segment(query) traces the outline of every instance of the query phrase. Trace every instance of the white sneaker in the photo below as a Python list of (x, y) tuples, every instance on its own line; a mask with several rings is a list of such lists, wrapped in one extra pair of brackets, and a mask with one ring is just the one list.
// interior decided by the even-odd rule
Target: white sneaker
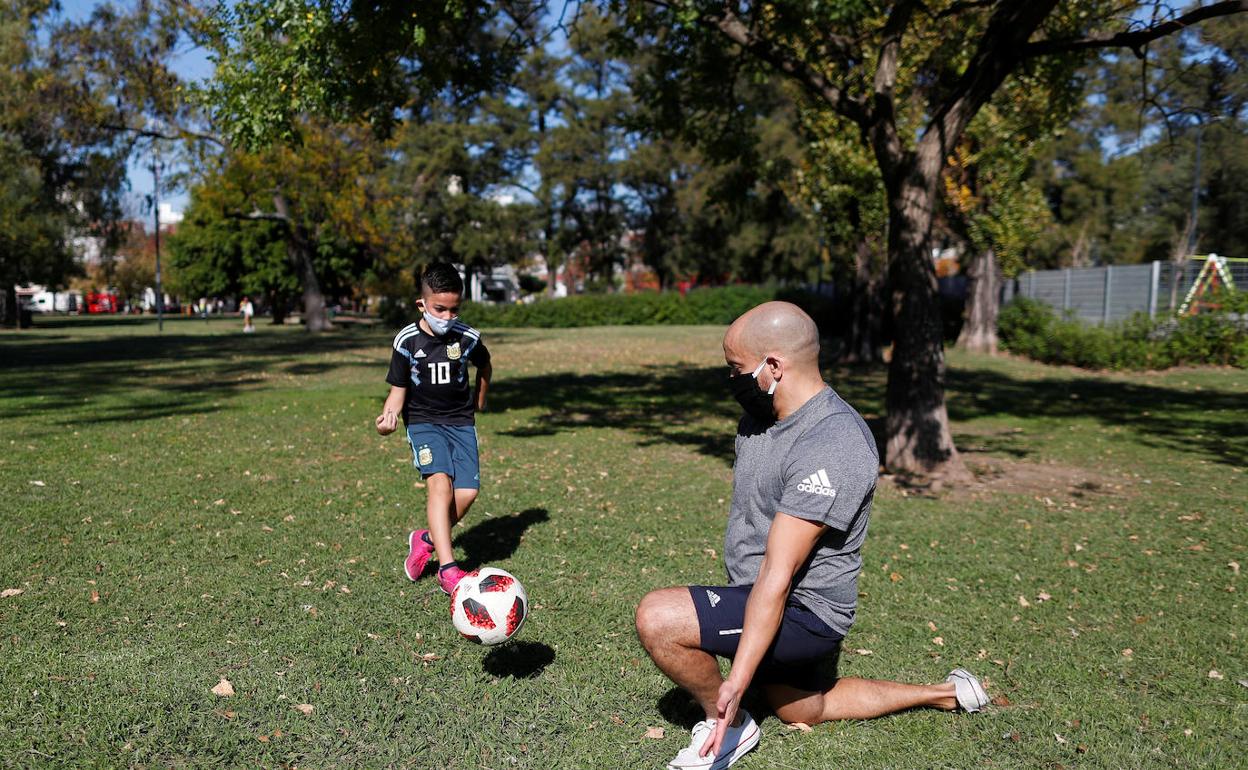
[(668, 770), (725, 770), (757, 745), (761, 736), (761, 730), (748, 712), (740, 711), (741, 719), (740, 725), (729, 728), (724, 737), (719, 752), (713, 756), (701, 757), (699, 753), (706, 740), (713, 734), (717, 720), (706, 720), (698, 722), (693, 728), (691, 743), (681, 750), (667, 766)]
[(954, 683), (957, 703), (964, 710), (971, 713), (976, 712), (991, 702), (979, 679), (964, 668), (959, 667), (953, 670), (944, 681)]

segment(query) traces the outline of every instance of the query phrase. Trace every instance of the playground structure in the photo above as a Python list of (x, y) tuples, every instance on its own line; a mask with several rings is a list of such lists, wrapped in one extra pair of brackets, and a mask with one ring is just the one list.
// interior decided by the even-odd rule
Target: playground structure
[(1216, 311), (1222, 306), (1216, 299), (1222, 291), (1233, 291), (1235, 286), (1232, 272), (1230, 268), (1231, 263), (1248, 263), (1248, 259), (1226, 257), (1211, 253), (1205, 259), (1203, 266), (1187, 293), (1177, 312), (1178, 315), (1196, 315), (1205, 310)]

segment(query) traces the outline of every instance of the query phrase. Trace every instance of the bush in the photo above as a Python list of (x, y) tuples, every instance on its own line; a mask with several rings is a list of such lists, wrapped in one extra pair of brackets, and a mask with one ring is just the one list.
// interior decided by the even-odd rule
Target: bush
[(999, 339), (1006, 350), (1044, 362), (1098, 369), (1161, 369), (1184, 364), (1217, 364), (1248, 368), (1248, 325), (1243, 314), (1226, 310), (1245, 306), (1244, 292), (1226, 295), (1222, 312), (1155, 321), (1139, 315), (1124, 323), (1107, 327), (1088, 326), (1070, 317), (1060, 316), (1047, 304), (1020, 297), (1001, 311), (998, 321)]
[(470, 325), (487, 328), (513, 327), (565, 328), (610, 325), (725, 325), (755, 305), (774, 299), (790, 301), (804, 308), (822, 327), (831, 314), (831, 303), (821, 297), (800, 291), (769, 287), (740, 285), (723, 287), (691, 289), (684, 297), (676, 292), (625, 294), (586, 294), (557, 299), (542, 299), (529, 304), (497, 305), (465, 303), (461, 310), (461, 318)]

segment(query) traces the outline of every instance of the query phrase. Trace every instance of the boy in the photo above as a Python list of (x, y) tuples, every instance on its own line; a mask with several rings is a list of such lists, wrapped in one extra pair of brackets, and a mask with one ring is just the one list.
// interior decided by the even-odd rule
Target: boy
[[(404, 567), (407, 577), (414, 582), (421, 576), (435, 552), (439, 563), (438, 580), (441, 589), (449, 595), (465, 573), (455, 561), (451, 545), (451, 527), (465, 516), (479, 492), (479, 462), (474, 413), (483, 410), (492, 370), (488, 351), (476, 330), (457, 320), (464, 285), (458, 271), (447, 263), (432, 263), (420, 278), (422, 318), (399, 332), (394, 339), (389, 372), (386, 381), (392, 386), (381, 413), (374, 422), (381, 436), (395, 431), (400, 409), (415, 463), (427, 485), (427, 528), (409, 533), (409, 552)], [(468, 362), (477, 368), (475, 397), (467, 382)]]

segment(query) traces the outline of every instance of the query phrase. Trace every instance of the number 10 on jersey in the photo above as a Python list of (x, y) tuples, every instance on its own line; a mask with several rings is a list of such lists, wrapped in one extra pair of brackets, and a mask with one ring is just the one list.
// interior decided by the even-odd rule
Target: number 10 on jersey
[(450, 367), (450, 362), (439, 362), (437, 363), (431, 362), (427, 364), (430, 371), (431, 384), (450, 384), (451, 380)]

